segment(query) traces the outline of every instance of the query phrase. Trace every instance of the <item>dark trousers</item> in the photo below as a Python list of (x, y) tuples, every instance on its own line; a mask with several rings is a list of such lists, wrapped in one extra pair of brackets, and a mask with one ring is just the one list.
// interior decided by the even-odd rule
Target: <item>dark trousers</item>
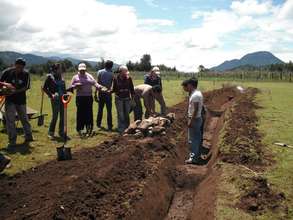
[(60, 97), (56, 97), (55, 99), (51, 100), (52, 113), (52, 117), (51, 122), (49, 128), (49, 133), (50, 135), (54, 135), (55, 129), (57, 123), (58, 117), (59, 115), (59, 135), (62, 136), (64, 135), (64, 107)]
[(142, 103), (140, 97), (136, 95), (134, 98), (135, 104), (136, 104), (133, 110), (134, 112), (134, 121), (141, 120), (142, 120), (143, 116), (143, 110)]
[(112, 121), (112, 96), (111, 94), (103, 93), (100, 92), (99, 95), (99, 103), (97, 119), (97, 126), (100, 127), (102, 127), (101, 126), (103, 115), (104, 106), (106, 105), (107, 113), (107, 120), (108, 128), (111, 129), (112, 129), (113, 126)]
[(92, 130), (93, 128), (93, 97), (91, 96), (77, 96), (76, 99), (77, 114), (76, 119), (76, 130), (79, 131), (83, 130), (85, 128), (88, 130)]

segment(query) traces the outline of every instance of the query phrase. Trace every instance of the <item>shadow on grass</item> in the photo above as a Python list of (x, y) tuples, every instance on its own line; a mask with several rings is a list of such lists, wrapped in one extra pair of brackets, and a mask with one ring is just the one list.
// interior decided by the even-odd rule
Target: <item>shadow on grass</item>
[(19, 153), (23, 155), (31, 154), (32, 153), (30, 143), (24, 143), (22, 144), (18, 144), (14, 146), (9, 147), (1, 150), (5, 152), (6, 152), (10, 154), (15, 154)]

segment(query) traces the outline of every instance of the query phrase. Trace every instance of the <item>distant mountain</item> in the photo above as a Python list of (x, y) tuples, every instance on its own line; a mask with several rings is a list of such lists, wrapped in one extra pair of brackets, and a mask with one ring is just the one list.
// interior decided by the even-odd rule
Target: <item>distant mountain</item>
[(238, 68), (242, 66), (246, 66), (259, 67), (274, 64), (279, 64), (285, 63), (271, 53), (266, 51), (261, 51), (259, 52), (251, 53), (246, 55), (240, 59), (235, 59), (228, 61), (226, 61), (218, 66), (211, 68), (211, 70), (220, 72), (234, 69)]
[[(49, 57), (40, 56), (32, 54), (23, 54), (15, 52), (9, 51), (0, 51), (0, 58), (6, 65), (10, 65), (14, 63), (17, 58), (21, 57), (25, 59), (29, 67), (31, 65), (43, 64), (47, 63), (49, 60), (54, 61), (58, 61), (66, 59), (70, 60), (74, 65), (78, 64), (83, 61), (81, 60), (69, 57), (67, 58), (61, 58), (57, 56), (53, 56)], [(85, 60), (93, 66), (94, 66), (98, 63), (94, 61), (89, 61)]]

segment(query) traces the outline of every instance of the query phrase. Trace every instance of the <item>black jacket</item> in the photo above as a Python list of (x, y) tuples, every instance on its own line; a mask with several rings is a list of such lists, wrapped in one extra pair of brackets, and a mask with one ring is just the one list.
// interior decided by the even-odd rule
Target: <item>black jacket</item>
[[(58, 92), (57, 83), (58, 78), (55, 74), (49, 73), (51, 74), (48, 74), (43, 86), (43, 87), (44, 92), (49, 96), (47, 97), (52, 98), (53, 95)], [(65, 95), (66, 91), (66, 87), (65, 82), (60, 76), (59, 79), (60, 80), (62, 81), (62, 91)]]
[(159, 86), (162, 90), (163, 89), (162, 85), (162, 81), (160, 77), (158, 76), (155, 78), (153, 78), (149, 75), (145, 75), (144, 84), (147, 84), (153, 87), (155, 86)]
[(6, 101), (12, 103), (19, 105), (23, 105), (26, 104), (26, 90), (30, 89), (30, 76), (28, 72), (24, 70), (22, 73), (18, 74), (17, 75), (14, 67), (10, 68), (9, 68), (3, 71), (3, 73), (0, 79), (1, 82), (11, 83), (16, 89), (17, 90), (22, 90), (22, 92), (19, 92), (6, 97)]

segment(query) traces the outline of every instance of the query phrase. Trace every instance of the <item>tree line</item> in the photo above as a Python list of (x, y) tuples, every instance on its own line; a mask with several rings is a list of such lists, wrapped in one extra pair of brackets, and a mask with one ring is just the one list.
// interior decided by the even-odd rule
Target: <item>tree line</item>
[(210, 70), (206, 68), (202, 65), (199, 66), (198, 69), (197, 73), (195, 75), (200, 78), (216, 78), (229, 79), (238, 80), (236, 79), (245, 80), (274, 80), (287, 81), (292, 82), (293, 80), (293, 65), (292, 61), (287, 62), (289, 63), (273, 64), (259, 67), (248, 65), (242, 66), (226, 71), (222, 72), (218, 72)]
[[(61, 64), (62, 70), (65, 72), (73, 72), (77, 71), (77, 68), (78, 64), (72, 62), (71, 60), (67, 59), (62, 59), (64, 60), (60, 60), (56, 61), (50, 60), (43, 64), (39, 64), (29, 65), (27, 66), (28, 70), (31, 74), (39, 75), (43, 75), (50, 72), (51, 65), (57, 62)], [(153, 66), (152, 67), (152, 62), (151, 55), (147, 54), (144, 54), (141, 58), (139, 62), (136, 62), (128, 61), (126, 65), (130, 71), (142, 71), (146, 72), (150, 71)], [(90, 71), (96, 71), (104, 68), (105, 64), (105, 60), (102, 57), (94, 66), (93, 64), (87, 61), (80, 61), (86, 63), (87, 67)], [(170, 71), (177, 72), (176, 67), (171, 68), (163, 64), (157, 66), (162, 70), (160, 71)], [(4, 61), (0, 59), (0, 70), (2, 70), (10, 66), (8, 66), (8, 65), (3, 62)], [(119, 65), (117, 63), (116, 66), (116, 71)]]

